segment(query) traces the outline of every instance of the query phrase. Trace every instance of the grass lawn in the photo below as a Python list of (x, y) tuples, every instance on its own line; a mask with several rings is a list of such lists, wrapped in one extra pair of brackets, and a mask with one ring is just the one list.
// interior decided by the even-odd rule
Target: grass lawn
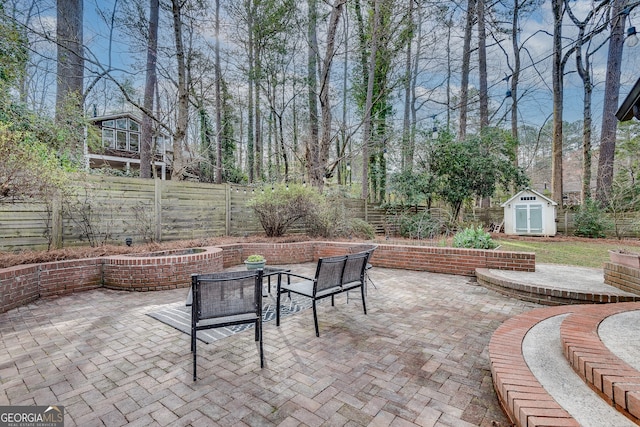
[(539, 239), (529, 238), (524, 240), (493, 238), (500, 246), (499, 250), (526, 252), (534, 252), (536, 256), (536, 263), (543, 263), (560, 264), (601, 268), (609, 259), (608, 249), (624, 249), (635, 252), (640, 252), (640, 242), (633, 240), (593, 239), (573, 239), (567, 240)]

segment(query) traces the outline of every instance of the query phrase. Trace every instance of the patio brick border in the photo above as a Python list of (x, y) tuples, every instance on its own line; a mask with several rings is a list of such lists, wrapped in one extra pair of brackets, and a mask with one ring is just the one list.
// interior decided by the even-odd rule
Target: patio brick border
[(640, 373), (610, 351), (599, 338), (598, 329), (600, 322), (606, 317), (639, 308), (638, 304), (623, 303), (614, 305), (594, 306), (573, 314), (562, 322), (561, 329), (561, 341), (563, 349), (563, 353), (576, 373), (602, 398), (634, 422), (640, 425)]
[(494, 387), (501, 405), (513, 424), (517, 426), (528, 427), (556, 426), (573, 427), (581, 426), (566, 410), (562, 408), (544, 388), (529, 369), (522, 353), (522, 341), (529, 330), (539, 322), (551, 317), (571, 311), (571, 306), (562, 306), (536, 309), (510, 319), (503, 323), (494, 333), (489, 344), (489, 358), (491, 362), (491, 371)]
[[(25, 305), (40, 298), (66, 294), (103, 287), (134, 291), (144, 291), (188, 287), (190, 283), (190, 274), (220, 271), (225, 268), (240, 264), (250, 254), (258, 253), (267, 257), (267, 263), (272, 265), (311, 262), (320, 257), (346, 254), (351, 246), (361, 242), (336, 242), (309, 241), (290, 243), (238, 243), (208, 247), (205, 253), (144, 258), (124, 255), (22, 265), (0, 269), (0, 313)], [(486, 268), (525, 271), (535, 271), (535, 254), (531, 253), (404, 245), (379, 244), (371, 260), (373, 266), (469, 276), (474, 276), (477, 268)]]

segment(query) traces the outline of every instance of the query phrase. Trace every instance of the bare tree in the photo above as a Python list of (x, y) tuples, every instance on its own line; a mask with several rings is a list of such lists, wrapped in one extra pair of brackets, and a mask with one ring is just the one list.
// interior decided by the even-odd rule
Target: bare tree
[(215, 0), (215, 64), (214, 68), (215, 76), (215, 96), (216, 118), (216, 173), (215, 180), (217, 184), (222, 184), (222, 151), (223, 140), (222, 115), (221, 73), (220, 44), (219, 38), (220, 36), (220, 0)]
[(577, 72), (583, 83), (583, 121), (582, 144), (582, 171), (581, 200), (583, 203), (589, 198), (591, 198), (591, 151), (592, 129), (592, 98), (593, 86), (591, 74), (591, 62), (590, 58), (601, 45), (592, 50), (589, 49), (590, 41), (594, 35), (603, 31), (606, 25), (601, 25), (586, 34), (587, 26), (592, 24), (602, 9), (608, 7), (607, 2), (602, 2), (592, 9), (587, 14), (584, 19), (580, 20), (573, 12), (568, 0), (565, 0), (565, 7), (570, 18), (574, 24), (578, 29), (578, 33), (574, 47)]
[(172, 177), (179, 180), (184, 179), (186, 168), (183, 153), (183, 147), (188, 125), (189, 101), (189, 94), (187, 80), (187, 68), (185, 50), (183, 36), (182, 7), (184, 3), (180, 0), (172, 0), (172, 9), (178, 78), (177, 85), (178, 93), (177, 120), (174, 132), (173, 145)]
[(467, 6), (464, 36), (462, 57), (459, 108), (459, 122), (458, 139), (462, 140), (466, 138), (468, 104), (469, 100), (468, 91), (470, 67), (471, 47), (472, 31), (474, 23), (475, 13), (475, 0), (467, 0)]
[(563, 198), (562, 164), (563, 156), (563, 149), (562, 145), (563, 139), (563, 92), (562, 37), (562, 21), (564, 13), (564, 0), (552, 0), (552, 9), (554, 20), (552, 70), (553, 100), (553, 127), (552, 150), (552, 172), (551, 187), (553, 200), (562, 206)]
[(624, 35), (624, 28), (626, 15), (622, 13), (629, 0), (612, 0), (610, 15), (610, 34), (608, 55), (601, 129), (600, 146), (596, 191), (596, 199), (604, 206), (607, 202), (607, 195), (611, 193), (613, 178), (613, 170), (615, 153), (617, 122), (615, 115), (618, 105)]
[(478, 50), (479, 72), (479, 100), (480, 128), (481, 130), (489, 125), (488, 87), (487, 78), (487, 57), (486, 34), (486, 29), (485, 14), (486, 10), (485, 0), (477, 0), (476, 10), (477, 8), (478, 36)]
[[(56, 122), (63, 124), (71, 122), (79, 123), (78, 118), (83, 116), (84, 53), (83, 48), (83, 0), (57, 0), (57, 22), (56, 31), (57, 53), (57, 82), (56, 105)], [(72, 139), (70, 147), (76, 155), (80, 155), (79, 151), (82, 146), (81, 134), (79, 130)]]
[[(145, 111), (153, 111), (154, 97), (155, 88), (157, 83), (157, 73), (156, 69), (157, 57), (158, 33), (159, 9), (159, 0), (150, 0), (149, 24), (146, 66), (146, 77), (143, 103)], [(153, 121), (150, 115), (144, 114), (142, 120), (142, 125), (140, 153), (140, 174), (141, 178), (152, 178), (151, 169), (153, 155), (152, 151)]]

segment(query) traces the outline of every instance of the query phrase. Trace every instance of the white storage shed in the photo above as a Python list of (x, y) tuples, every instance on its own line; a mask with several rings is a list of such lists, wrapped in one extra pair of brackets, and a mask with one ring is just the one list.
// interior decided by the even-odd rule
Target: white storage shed
[(557, 232), (556, 221), (556, 211), (557, 203), (533, 189), (526, 189), (521, 191), (502, 204), (504, 211), (504, 232), (508, 235), (554, 236)]

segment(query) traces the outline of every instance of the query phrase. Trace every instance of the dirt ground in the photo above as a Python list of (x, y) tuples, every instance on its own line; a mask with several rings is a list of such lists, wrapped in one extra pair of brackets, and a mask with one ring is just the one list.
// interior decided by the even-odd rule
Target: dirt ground
[[(217, 237), (193, 240), (170, 241), (159, 243), (135, 244), (130, 247), (123, 245), (103, 245), (98, 247), (80, 246), (47, 251), (43, 250), (39, 251), (31, 250), (16, 252), (0, 252), (0, 268), (6, 268), (16, 265), (103, 256), (132, 253), (139, 253), (175, 249), (209, 246), (234, 243), (283, 243), (313, 240), (325, 240), (300, 234), (294, 234), (276, 238), (268, 238), (263, 234), (244, 237)], [(591, 239), (572, 236), (536, 237), (514, 236), (506, 236), (500, 233), (492, 233), (492, 239), (523, 241), (529, 240), (554, 242), (573, 241), (597, 242), (610, 247), (620, 243), (618, 239)], [(393, 244), (432, 245), (441, 245), (443, 238), (432, 241), (419, 241), (394, 237), (387, 241)], [(640, 239), (624, 239), (625, 245), (640, 247)], [(379, 243), (386, 243), (384, 236), (378, 236), (375, 240)], [(354, 241), (345, 239), (330, 239), (334, 241)]]

